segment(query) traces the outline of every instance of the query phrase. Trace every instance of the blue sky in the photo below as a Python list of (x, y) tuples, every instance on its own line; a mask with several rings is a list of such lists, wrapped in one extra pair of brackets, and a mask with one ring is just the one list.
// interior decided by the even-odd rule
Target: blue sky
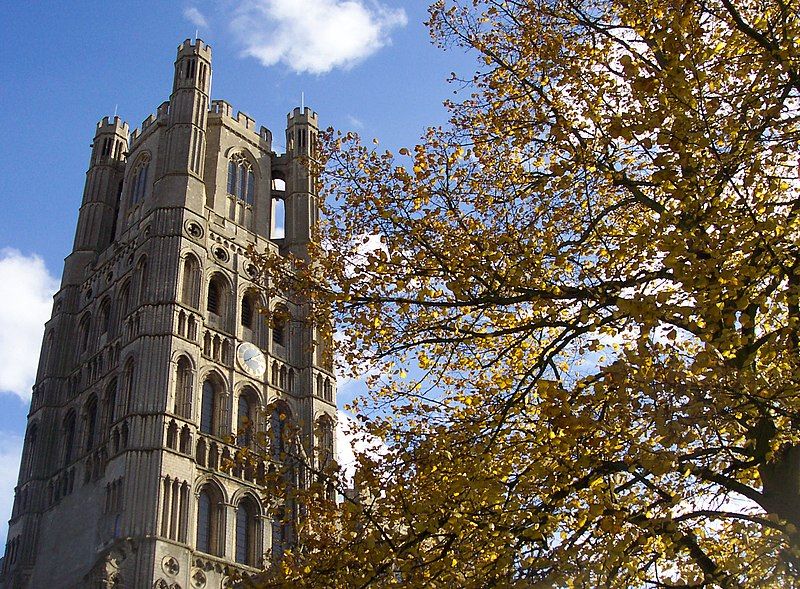
[(356, 131), (390, 149), (413, 145), (427, 126), (445, 123), (447, 116), (441, 102), (457, 89), (444, 81), (453, 70), (466, 77), (476, 68), (472, 58), (455, 49), (445, 53), (431, 44), (426, 26), (427, 3), (422, 1), (376, 0), (210, 0), (194, 2), (7, 2), (0, 30), (0, 133), (0, 186), (5, 214), (0, 219), (0, 383), (0, 546), (4, 543), (41, 334), (62, 269), (63, 259), (71, 249), (94, 126), (101, 117), (116, 113), (135, 128), (169, 96), (176, 45), (196, 33), (213, 48), (212, 98), (224, 99), (273, 131), (276, 150), (281, 151), (286, 114), (305, 97), (305, 104), (318, 111), (321, 125)]

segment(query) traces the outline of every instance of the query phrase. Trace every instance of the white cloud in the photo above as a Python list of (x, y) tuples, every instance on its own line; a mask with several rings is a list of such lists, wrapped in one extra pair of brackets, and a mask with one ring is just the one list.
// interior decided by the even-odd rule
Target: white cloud
[(14, 496), (14, 489), (16, 485), (18, 476), (23, 443), (23, 438), (6, 432), (0, 432), (0, 543), (4, 547), (8, 529), (7, 524), (13, 506)]
[(350, 125), (354, 128), (360, 130), (364, 128), (364, 122), (352, 115), (347, 115), (347, 120)]
[(195, 7), (187, 7), (183, 12), (183, 16), (192, 24), (199, 28), (206, 29), (208, 28), (208, 22), (204, 15)]
[(0, 249), (0, 300), (4, 302), (0, 307), (0, 391), (13, 393), (26, 400), (30, 399), (31, 388), (35, 379), (45, 320), (49, 319), (52, 303), (52, 297), (58, 286), (58, 280), (49, 274), (42, 259), (36, 255), (27, 256), (14, 249)]
[(356, 0), (245, 0), (237, 10), (231, 25), (240, 42), (245, 46), (244, 55), (255, 57), (266, 67), (281, 63), (295, 71), (321, 74), (336, 68), (349, 68), (390, 43), (389, 33), (393, 28), (407, 25), (407, 17), (403, 9), (391, 9), (376, 1)]
[(354, 434), (353, 429), (356, 424), (352, 416), (341, 410), (338, 410), (336, 429), (335, 433), (337, 461), (340, 467), (344, 472), (347, 485), (352, 486), (356, 470), (356, 464), (355, 451), (364, 452), (375, 458), (382, 456), (388, 451), (387, 447), (380, 439), (372, 437), (366, 437), (362, 434)]

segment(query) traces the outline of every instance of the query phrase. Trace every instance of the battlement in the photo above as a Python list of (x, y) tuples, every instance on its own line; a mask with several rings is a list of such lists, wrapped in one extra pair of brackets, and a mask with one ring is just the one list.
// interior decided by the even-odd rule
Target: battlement
[[(218, 99), (211, 101), (211, 106), (209, 110), (211, 116), (216, 115), (220, 117), (224, 116), (229, 118), (236, 122), (243, 127), (248, 130), (256, 133), (256, 121), (244, 112), (238, 111), (234, 114), (234, 109), (232, 105), (224, 100)], [(257, 132), (261, 139), (271, 145), (272, 139), (272, 133), (268, 128), (261, 126)]]
[(122, 120), (119, 116), (114, 116), (113, 119), (105, 115), (97, 124), (96, 129), (96, 135), (109, 132), (121, 134), (127, 136), (129, 132), (129, 126), (127, 122)]
[(170, 104), (169, 101), (164, 101), (158, 106), (156, 114), (151, 114), (141, 123), (140, 127), (133, 130), (130, 137), (130, 145), (133, 146), (142, 134), (155, 122), (166, 119), (169, 115), (169, 108)]
[(317, 113), (308, 107), (301, 108), (299, 107), (295, 107), (292, 112), (287, 115), (287, 125), (305, 123), (307, 123), (317, 127), (318, 122)]
[(223, 100), (212, 100), (211, 104), (210, 113), (228, 117), (233, 119), (246, 129), (255, 131), (256, 121), (248, 115), (242, 111), (237, 111), (235, 115), (231, 104)]
[(196, 39), (194, 43), (189, 39), (187, 38), (182, 44), (178, 46), (178, 58), (185, 57), (183, 56), (197, 55), (209, 60), (211, 59), (211, 47), (200, 39)]
[(256, 121), (248, 115), (241, 111), (236, 112), (236, 121), (247, 129), (250, 130), (254, 130)]
[(170, 101), (164, 101), (158, 106), (156, 115), (158, 119), (164, 118), (168, 116), (170, 111)]
[(233, 109), (232, 105), (227, 102), (223, 100), (212, 100), (211, 105), (210, 112), (216, 114), (232, 117)]

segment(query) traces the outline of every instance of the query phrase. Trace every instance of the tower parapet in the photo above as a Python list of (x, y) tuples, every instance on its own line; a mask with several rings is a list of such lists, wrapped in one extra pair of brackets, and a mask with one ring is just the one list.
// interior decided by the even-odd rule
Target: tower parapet
[(95, 135), (92, 144), (92, 155), (90, 165), (99, 165), (124, 162), (128, 144), (129, 126), (127, 122), (122, 120), (117, 115), (112, 118), (105, 116), (97, 123)]

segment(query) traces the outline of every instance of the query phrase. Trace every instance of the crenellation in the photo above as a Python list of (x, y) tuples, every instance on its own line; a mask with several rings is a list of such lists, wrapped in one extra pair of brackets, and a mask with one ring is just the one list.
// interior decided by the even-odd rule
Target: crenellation
[(153, 123), (157, 120), (157, 118), (154, 114), (150, 114), (141, 124), (142, 133), (143, 132)]
[(108, 128), (112, 128), (114, 131), (119, 130), (120, 134), (128, 135), (129, 126), (127, 122), (122, 120), (120, 117), (115, 115), (113, 119), (108, 116), (104, 116), (96, 125), (98, 134)]
[(317, 124), (318, 117), (317, 113), (308, 107), (301, 108), (296, 106), (291, 113), (287, 117), (289, 123), (294, 123), (309, 122), (315, 125)]
[(261, 126), (259, 130), (259, 135), (261, 139), (266, 145), (266, 150), (271, 152), (272, 138), (272, 134), (270, 130), (264, 126)]
[(249, 130), (253, 130), (255, 127), (255, 120), (248, 115), (242, 111), (237, 111), (235, 121)]
[(178, 46), (178, 58), (188, 55), (202, 55), (208, 59), (211, 57), (211, 47), (200, 39), (195, 39), (194, 43), (187, 37), (182, 44)]
[(211, 101), (211, 106), (210, 113), (211, 113), (223, 116), (232, 117), (233, 109), (232, 105), (224, 100), (218, 99)]
[(169, 100), (162, 102), (159, 106), (157, 110), (156, 115), (159, 119), (168, 117), (170, 113), (170, 101)]

